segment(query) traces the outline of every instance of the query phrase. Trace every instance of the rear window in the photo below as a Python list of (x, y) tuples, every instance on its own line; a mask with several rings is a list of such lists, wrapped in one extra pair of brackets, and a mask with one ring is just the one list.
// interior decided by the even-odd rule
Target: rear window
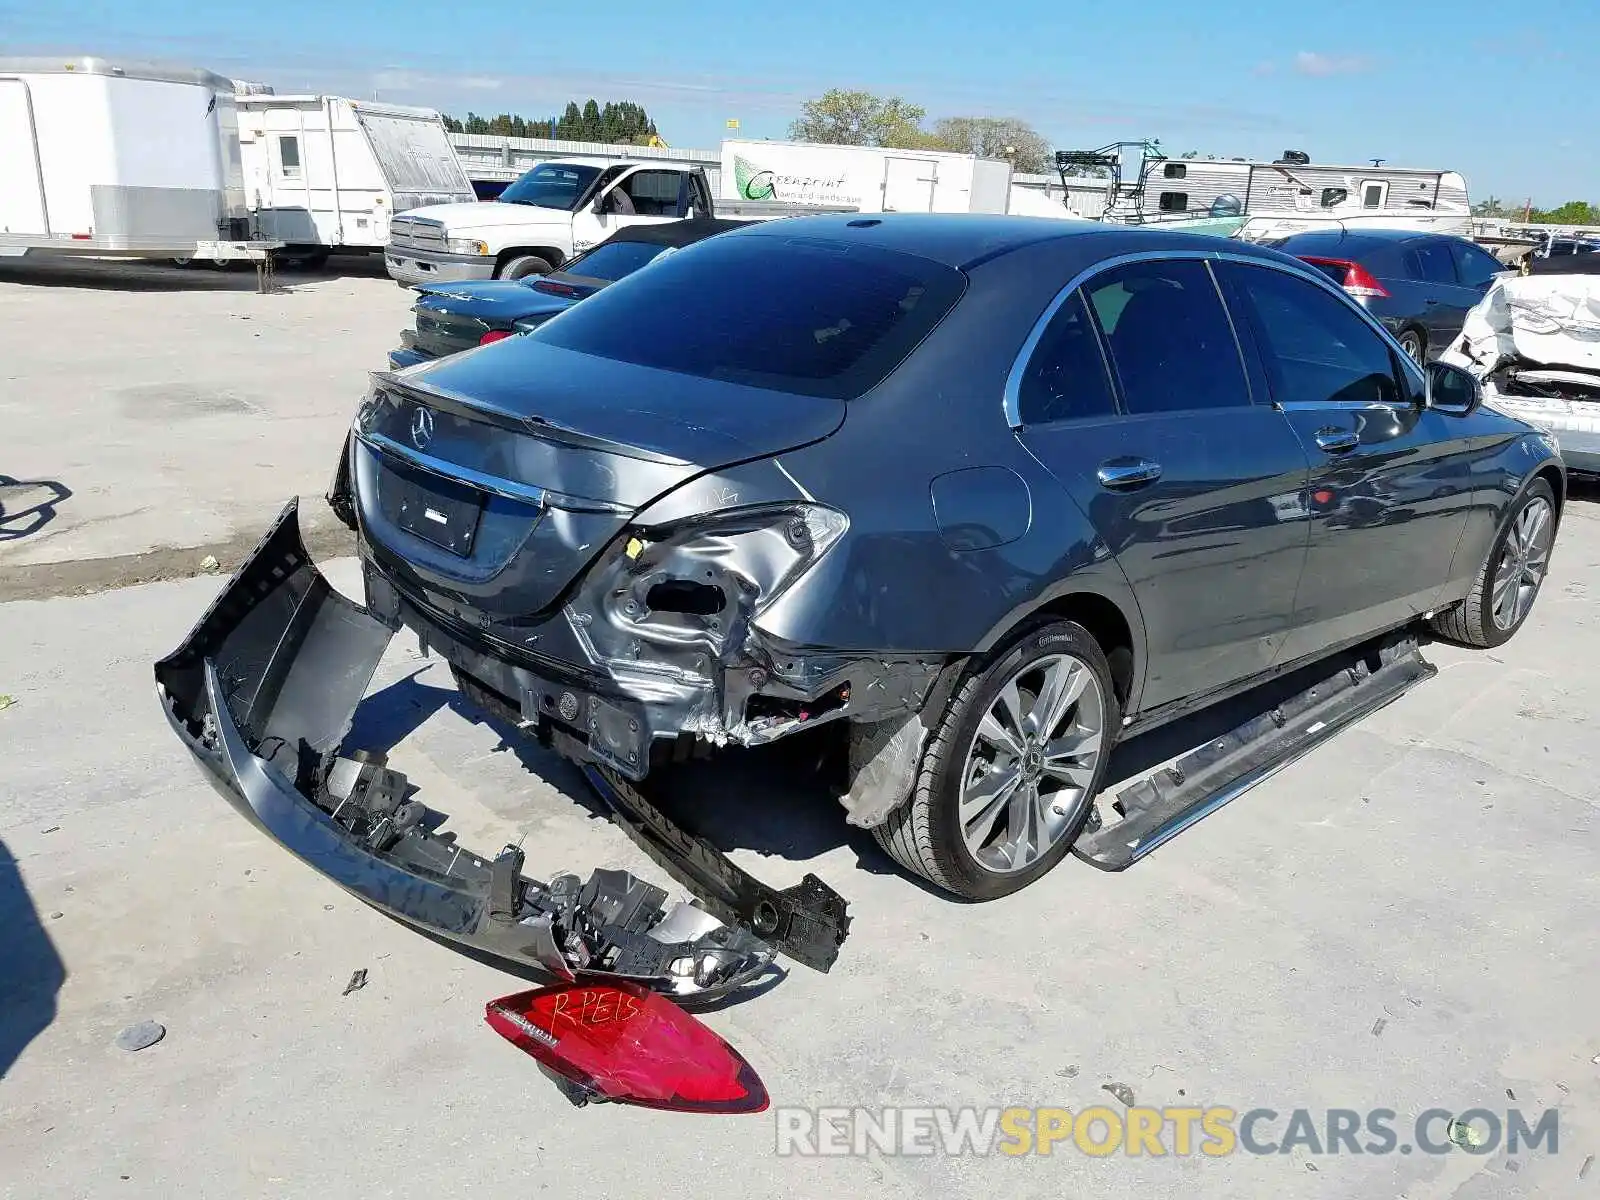
[(766, 235), (715, 238), (666, 257), (653, 270), (637, 272), (590, 298), (532, 336), (577, 352), (708, 379), (834, 399), (853, 399), (880, 383), (952, 307), (964, 288), (965, 278), (958, 270), (915, 256), (856, 245)]
[(616, 242), (599, 246), (580, 258), (569, 263), (563, 269), (564, 273), (585, 278), (599, 279), (613, 282), (620, 279), (652, 261), (668, 248), (664, 245), (641, 242)]

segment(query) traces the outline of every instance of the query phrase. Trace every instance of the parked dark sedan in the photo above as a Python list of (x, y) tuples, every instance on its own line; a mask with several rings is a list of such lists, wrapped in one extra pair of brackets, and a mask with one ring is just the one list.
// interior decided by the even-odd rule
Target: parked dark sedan
[[(631, 782), (694, 747), (755, 746), (833, 721), (850, 731), (852, 777), (844, 807), (904, 866), (958, 896), (985, 900), (1016, 891), (1054, 867), (1101, 814), (1094, 804), (1115, 742), (1419, 621), (1471, 647), (1503, 644), (1525, 621), (1546, 573), (1567, 482), (1547, 435), (1483, 406), (1475, 380), (1455, 366), (1415, 364), (1377, 320), (1316, 268), (1267, 248), (1187, 234), (1042, 219), (899, 215), (796, 218), (726, 233), (634, 274), (529, 335), (376, 382), (358, 412), (331, 497), (358, 531), (366, 607), (333, 593), (304, 555), (291, 502), (254, 558), (157, 676), (176, 730), (248, 812), (300, 813), (319, 830), (313, 865), (421, 925), (433, 920), (423, 883), (519, 921), (516, 854), (495, 891), (486, 864), (412, 825), (396, 851), (390, 822), (323, 781), (353, 705), (392, 632), (406, 626), (450, 664), (466, 697), (605, 776)], [(1379, 688), (1360, 659), (1333, 683), (1360, 698)], [(713, 854), (702, 841), (657, 836), (694, 868)], [(1287, 707), (1263, 714), (1266, 731), (1298, 719)], [(433, 863), (412, 886), (407, 862)]]
[(1486, 251), (1464, 238), (1402, 230), (1325, 231), (1302, 233), (1273, 243), (1276, 248), (1316, 266), (1379, 319), (1414, 360), (1423, 363), (1446, 348), (1458, 335), (1468, 311), (1484, 296), (1494, 276), (1512, 270)]
[(414, 287), (421, 297), (413, 308), (415, 328), (401, 332), (401, 346), (388, 354), (391, 369), (408, 367), (502, 339), (538, 326), (578, 302), (668, 253), (750, 222), (718, 219), (693, 219), (674, 222), (625, 226), (599, 244), (568, 262), (562, 270), (527, 279), (445, 283)]

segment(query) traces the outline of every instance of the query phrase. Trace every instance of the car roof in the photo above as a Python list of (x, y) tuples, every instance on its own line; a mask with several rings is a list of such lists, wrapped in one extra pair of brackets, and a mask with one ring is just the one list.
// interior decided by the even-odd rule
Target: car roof
[(815, 241), (867, 244), (878, 248), (916, 255), (963, 271), (1021, 248), (1054, 242), (1072, 246), (1088, 261), (1139, 251), (1207, 249), (1270, 259), (1282, 258), (1275, 251), (1245, 242), (1191, 233), (1091, 221), (1000, 215), (899, 213), (865, 214), (858, 213), (796, 217), (755, 223), (730, 237), (801, 237)]
[(674, 247), (683, 247), (711, 236), (751, 224), (749, 220), (694, 218), (662, 223), (646, 223), (622, 226), (599, 245), (618, 243), (643, 243)]

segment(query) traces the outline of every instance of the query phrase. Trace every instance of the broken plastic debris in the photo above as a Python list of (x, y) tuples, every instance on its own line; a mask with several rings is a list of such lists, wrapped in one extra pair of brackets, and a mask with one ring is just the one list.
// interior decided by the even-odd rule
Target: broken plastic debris
[(1381, 1036), (1387, 1024), (1386, 1018), (1379, 1017), (1375, 1022), (1370, 1034), (1375, 1037)]
[(122, 1050), (134, 1052), (147, 1048), (159, 1042), (164, 1038), (166, 1031), (164, 1026), (156, 1022), (147, 1020), (131, 1025), (119, 1033), (115, 1039), (115, 1045)]
[(5, 694), (0, 694), (0, 710), (3, 710), (13, 705), (17, 702), (13, 696)]
[(1486, 1135), (1458, 1118), (1452, 1118), (1447, 1127), (1447, 1138), (1453, 1143), (1460, 1147), (1467, 1148), (1475, 1148), (1484, 1145), (1486, 1141)]
[(1132, 1089), (1126, 1084), (1114, 1082), (1102, 1084), (1102, 1089), (1113, 1095), (1127, 1107), (1132, 1108), (1135, 1103), (1135, 1095)]
[(363, 968), (354, 971), (342, 994), (346, 996), (365, 987), (367, 982), (367, 970)]
[(219, 560), (213, 555), (207, 555), (201, 560), (200, 569), (206, 572), (214, 572), (220, 569), (220, 565)]

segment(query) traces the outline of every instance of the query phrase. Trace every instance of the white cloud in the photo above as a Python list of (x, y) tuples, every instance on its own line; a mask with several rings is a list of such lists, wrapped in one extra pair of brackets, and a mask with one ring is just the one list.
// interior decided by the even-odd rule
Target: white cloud
[(1373, 61), (1369, 57), (1356, 55), (1332, 55), (1301, 50), (1293, 59), (1293, 69), (1298, 74), (1314, 77), (1327, 77), (1365, 73), (1373, 69)]

